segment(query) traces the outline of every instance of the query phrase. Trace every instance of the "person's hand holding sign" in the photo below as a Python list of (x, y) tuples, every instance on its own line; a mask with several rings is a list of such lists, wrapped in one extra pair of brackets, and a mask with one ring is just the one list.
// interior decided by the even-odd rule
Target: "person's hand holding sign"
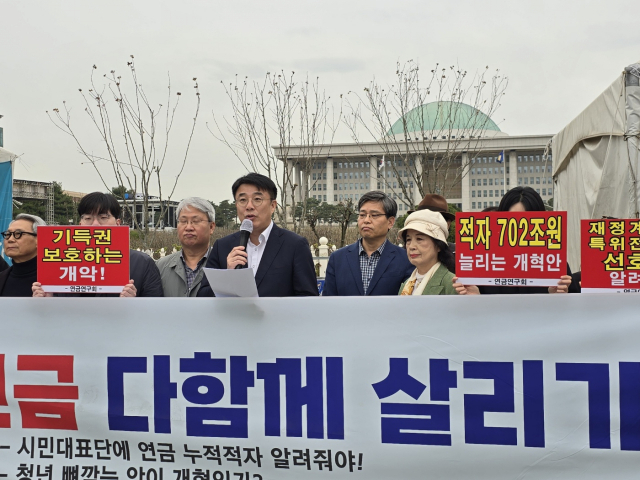
[(120, 297), (136, 297), (136, 295), (137, 291), (135, 286), (134, 285), (134, 280), (130, 279), (128, 284), (124, 286), (124, 287), (121, 293), (120, 292)]

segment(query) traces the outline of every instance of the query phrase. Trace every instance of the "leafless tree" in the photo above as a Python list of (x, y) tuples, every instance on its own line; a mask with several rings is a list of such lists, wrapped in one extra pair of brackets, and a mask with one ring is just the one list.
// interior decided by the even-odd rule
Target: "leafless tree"
[[(223, 84), (232, 109), (232, 117), (223, 119), (222, 126), (214, 116), (214, 128), (211, 133), (232, 151), (237, 160), (249, 171), (263, 173), (273, 180), (280, 192), (277, 215), (279, 221), (284, 227), (290, 219), (293, 223), (293, 229), (297, 231), (304, 217), (298, 223), (294, 214), (298, 192), (302, 191), (301, 197), (306, 205), (310, 185), (296, 177), (296, 167), (287, 161), (290, 148), (301, 147), (302, 154), (296, 160), (302, 179), (307, 179), (314, 162), (317, 158), (318, 145), (332, 143), (337, 128), (341, 121), (343, 111), (336, 112), (329, 102), (330, 99), (320, 87), (319, 78), (311, 82), (307, 78), (298, 83), (293, 72), (287, 74), (283, 71), (278, 74), (267, 73), (261, 82), (251, 81), (246, 77), (228, 85)], [(280, 159), (276, 157), (273, 146), (279, 147)]]
[[(410, 61), (404, 64), (397, 63), (395, 84), (385, 87), (375, 80), (360, 94), (349, 92), (346, 103), (348, 111), (344, 118), (354, 141), (360, 145), (364, 152), (366, 142), (374, 142), (382, 149), (385, 168), (378, 172), (379, 181), (392, 191), (409, 207), (413, 206), (413, 192), (410, 185), (415, 185), (421, 198), (427, 193), (437, 193), (447, 197), (453, 188), (459, 185), (466, 170), (467, 163), (477, 156), (480, 139), (486, 136), (491, 116), (497, 111), (509, 81), (497, 71), (491, 73), (488, 66), (484, 71), (473, 75), (455, 66), (444, 68), (437, 65), (424, 78), (417, 63)], [(466, 164), (462, 160), (462, 151), (468, 152), (469, 156)], [(390, 177), (397, 178), (398, 187), (394, 187)], [(432, 109), (418, 108), (432, 102)]]
[[(132, 203), (124, 202), (125, 215), (130, 218), (134, 227), (141, 230), (145, 239), (148, 234), (150, 220), (158, 228), (166, 212), (166, 201), (171, 200), (186, 163), (200, 108), (200, 95), (197, 79), (193, 77), (193, 86), (196, 100), (194, 116), (179, 163), (173, 166), (178, 172), (168, 180), (163, 180), (163, 173), (171, 163), (168, 156), (169, 143), (177, 109), (181, 98), (181, 92), (173, 93), (169, 76), (166, 105), (152, 103), (147, 96), (137, 73), (132, 54), (127, 64), (130, 85), (114, 69), (103, 75), (100, 85), (95, 76), (97, 65), (92, 66), (89, 90), (79, 89), (91, 125), (98, 133), (104, 153), (98, 156), (92, 152), (86, 142), (80, 139), (77, 125), (72, 123), (71, 109), (64, 100), (62, 109), (56, 108), (46, 113), (54, 124), (73, 139), (81, 154), (95, 169), (106, 189), (110, 191), (114, 181), (131, 191), (143, 194), (139, 199), (135, 194)], [(149, 203), (151, 193), (158, 197), (161, 209), (155, 218), (150, 218)], [(136, 206), (142, 202), (142, 222), (136, 215)]]

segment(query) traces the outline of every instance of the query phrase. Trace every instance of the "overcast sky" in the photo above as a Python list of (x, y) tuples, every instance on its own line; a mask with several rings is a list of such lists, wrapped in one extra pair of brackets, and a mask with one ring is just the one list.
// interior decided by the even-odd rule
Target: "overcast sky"
[[(73, 140), (56, 128), (44, 113), (66, 102), (89, 150), (103, 156), (101, 146), (89, 129), (78, 88), (88, 89), (93, 64), (97, 65), (98, 83), (101, 75), (114, 69), (126, 76), (129, 55), (134, 54), (139, 77), (153, 103), (165, 103), (166, 79), (169, 72), (174, 90), (183, 92), (169, 159), (175, 164), (183, 150), (194, 105), (191, 79), (197, 76), (203, 102), (187, 166), (173, 199), (196, 194), (217, 202), (231, 197), (230, 184), (245, 171), (228, 149), (209, 133), (205, 123), (229, 115), (229, 105), (220, 82), (230, 83), (236, 74), (258, 80), (268, 71), (295, 70), (297, 75), (319, 76), (321, 84), (334, 99), (351, 90), (360, 92), (374, 77), (382, 83), (393, 82), (396, 62), (417, 61), (423, 69), (456, 64), (469, 72), (498, 67), (509, 79), (509, 87), (494, 120), (508, 134), (554, 134), (567, 124), (617, 77), (625, 66), (640, 60), (640, 36), (637, 29), (637, 0), (585, 1), (546, 1), (459, 0), (451, 2), (354, 0), (293, 1), (119, 1), (66, 0), (54, 2), (0, 0), (1, 25), (0, 102), (0, 126), (4, 128), (4, 148), (21, 156), (15, 168), (15, 178), (61, 182), (66, 190), (86, 192), (104, 189), (92, 166), (84, 163)], [(116, 186), (105, 165), (105, 173), (109, 186)]]

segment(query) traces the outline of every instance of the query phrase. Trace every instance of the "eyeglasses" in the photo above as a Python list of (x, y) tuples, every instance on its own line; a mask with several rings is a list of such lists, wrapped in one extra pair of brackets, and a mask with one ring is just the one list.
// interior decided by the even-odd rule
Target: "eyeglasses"
[(204, 223), (208, 223), (208, 221), (207, 220), (199, 219), (178, 219), (177, 223), (181, 225), (185, 225), (190, 224), (194, 226), (199, 226), (199, 225)]
[(386, 215), (383, 213), (359, 213), (358, 216), (359, 219), (363, 220), (369, 217), (373, 220), (375, 220)]
[(111, 217), (114, 217), (110, 214), (101, 214), (99, 215), (82, 215), (80, 218), (82, 222), (87, 223), (94, 223), (96, 218), (99, 224), (103, 224), (107, 223)]
[[(257, 196), (250, 199), (253, 205), (253, 206), (258, 207), (263, 204), (265, 200), (264, 197), (258, 196)], [(249, 198), (245, 197), (243, 197), (236, 200), (236, 204), (242, 207), (246, 207), (249, 201)]]
[(7, 231), (0, 233), (4, 238), (6, 240), (7, 240), (13, 235), (16, 240), (20, 239), (22, 236), (24, 234), (36, 237), (37, 235), (38, 234), (29, 232), (25, 232), (18, 230), (16, 231)]

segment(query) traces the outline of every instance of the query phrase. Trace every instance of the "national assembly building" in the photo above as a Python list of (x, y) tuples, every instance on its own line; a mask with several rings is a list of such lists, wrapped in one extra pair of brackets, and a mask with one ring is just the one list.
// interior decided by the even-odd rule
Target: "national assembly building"
[(463, 211), (479, 211), (488, 207), (497, 206), (505, 192), (515, 185), (530, 186), (538, 192), (547, 204), (553, 197), (552, 162), (550, 153), (545, 157), (552, 135), (525, 135), (513, 136), (502, 132), (495, 122), (481, 111), (463, 103), (433, 102), (415, 108), (397, 120), (382, 139), (366, 143), (332, 144), (315, 145), (312, 149), (298, 146), (274, 147), (276, 156), (280, 161), (287, 162), (294, 179), (296, 203), (307, 197), (334, 205), (351, 199), (356, 204), (361, 195), (371, 190), (382, 190), (393, 196), (399, 207), (398, 215), (402, 215), (419, 203), (425, 193), (441, 194)]

